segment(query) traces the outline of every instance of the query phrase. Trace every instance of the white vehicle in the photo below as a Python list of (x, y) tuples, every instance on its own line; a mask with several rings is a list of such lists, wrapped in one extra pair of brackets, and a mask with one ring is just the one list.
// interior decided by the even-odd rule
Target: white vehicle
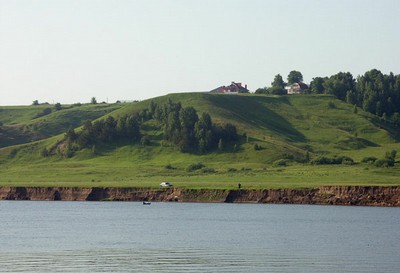
[(159, 185), (162, 187), (172, 187), (173, 185), (171, 183), (167, 182), (163, 182)]

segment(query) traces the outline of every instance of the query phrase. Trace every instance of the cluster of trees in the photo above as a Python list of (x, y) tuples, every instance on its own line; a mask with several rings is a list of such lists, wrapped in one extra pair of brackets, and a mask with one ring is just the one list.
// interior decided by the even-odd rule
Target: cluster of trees
[(255, 92), (257, 94), (265, 94), (282, 95), (286, 95), (288, 91), (284, 88), (288, 85), (290, 85), (297, 82), (302, 82), (303, 80), (303, 76), (301, 72), (294, 70), (288, 74), (287, 78), (287, 82), (285, 82), (280, 74), (277, 74), (274, 78), (273, 82), (271, 83), (271, 87), (258, 88)]
[(337, 156), (333, 157), (321, 156), (311, 161), (311, 164), (317, 165), (321, 165), (340, 164), (345, 164), (350, 165), (354, 164), (354, 160), (351, 158), (347, 156)]
[(396, 150), (392, 150), (391, 152), (386, 152), (385, 157), (382, 159), (378, 159), (375, 157), (366, 157), (362, 159), (362, 162), (365, 163), (369, 163), (374, 165), (378, 167), (392, 167), (395, 165), (397, 152)]
[[(308, 90), (304, 90), (305, 93), (322, 94), (331, 94), (335, 96), (339, 99), (361, 108), (366, 111), (381, 117), (385, 120), (390, 117), (396, 125), (400, 125), (400, 75), (394, 75), (392, 72), (387, 75), (376, 69), (372, 69), (363, 75), (354, 78), (352, 74), (348, 72), (340, 72), (329, 77), (315, 77), (311, 82)], [(293, 83), (304, 81), (301, 72), (292, 70), (287, 77), (287, 84), (280, 74), (276, 75), (270, 87), (258, 88), (254, 93), (261, 94), (266, 94), (283, 95), (287, 94), (285, 87)]]
[(152, 101), (149, 108), (141, 111), (132, 115), (126, 115), (116, 119), (110, 116), (103, 120), (98, 120), (94, 122), (89, 121), (85, 122), (81, 131), (77, 132), (73, 129), (69, 129), (65, 134), (65, 139), (66, 145), (64, 154), (67, 155), (76, 150), (87, 148), (95, 149), (95, 144), (106, 143), (111, 143), (117, 141), (127, 141), (133, 143), (139, 142), (143, 145), (148, 145), (151, 139), (146, 135), (141, 135), (141, 129), (144, 122), (155, 119), (164, 133), (164, 139), (174, 144), (183, 152), (198, 152), (203, 153), (218, 147), (221, 151), (226, 143), (237, 140), (238, 136), (235, 126), (231, 124), (219, 125), (213, 123), (209, 113), (204, 113), (199, 117), (196, 111), (193, 107), (182, 107), (180, 102), (175, 103), (170, 100), (166, 104), (158, 105)]
[(216, 148), (222, 150), (225, 144), (234, 141), (238, 139), (237, 131), (235, 126), (231, 124), (218, 125), (213, 123), (209, 113), (202, 113), (200, 117), (198, 115), (196, 111), (193, 107), (182, 107), (181, 103), (175, 103), (170, 100), (165, 105), (158, 105), (152, 101), (150, 105), (149, 113), (163, 126), (164, 132), (164, 139), (177, 145), (182, 152), (198, 152), (203, 153)]
[(68, 147), (75, 147), (78, 149), (89, 148), (98, 143), (107, 143), (124, 140), (126, 141), (137, 142), (141, 139), (140, 126), (143, 118), (138, 114), (133, 115), (126, 115), (116, 119), (110, 116), (103, 120), (98, 120), (94, 122), (86, 121), (81, 131), (76, 133), (74, 129), (68, 129), (65, 135), (65, 139)]
[(310, 85), (310, 89), (312, 93), (320, 94), (323, 93), (335, 95), (339, 99), (347, 102), (361, 108), (366, 111), (376, 115), (385, 119), (392, 116), (394, 121), (398, 125), (400, 121), (400, 75), (395, 75), (391, 73), (387, 75), (376, 69), (373, 69), (354, 79), (351, 73), (347, 72), (348, 73), (341, 72), (326, 78), (317, 77), (313, 79)]

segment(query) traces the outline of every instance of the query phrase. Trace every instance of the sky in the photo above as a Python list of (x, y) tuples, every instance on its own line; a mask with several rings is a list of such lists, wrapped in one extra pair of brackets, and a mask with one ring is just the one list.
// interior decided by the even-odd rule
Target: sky
[(392, 0), (192, 0), (0, 0), (0, 105), (29, 105), (34, 101), (66, 104), (79, 102), (85, 103), (96, 97), (97, 101), (114, 102), (118, 100), (142, 100), (171, 93), (207, 91), (234, 81), (246, 84), (251, 91), (270, 85), (275, 75), (279, 73), (285, 79), (291, 70), (301, 71), (307, 84), (317, 76), (328, 76), (341, 72), (350, 72), (355, 77), (375, 68), (385, 73), (400, 74), (400, 1)]

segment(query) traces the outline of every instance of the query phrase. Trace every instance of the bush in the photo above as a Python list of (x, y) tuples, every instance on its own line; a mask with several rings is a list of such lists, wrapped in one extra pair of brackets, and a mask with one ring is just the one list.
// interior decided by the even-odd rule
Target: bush
[(42, 117), (48, 115), (52, 113), (52, 109), (50, 108), (44, 108), (42, 112), (37, 114), (36, 117), (37, 118)]
[(287, 159), (280, 159), (276, 161), (273, 163), (273, 166), (287, 166), (287, 164), (289, 160)]
[(187, 167), (187, 171), (190, 172), (204, 168), (206, 166), (202, 163), (194, 163), (196, 164), (192, 164)]
[(270, 87), (267, 89), (267, 93), (274, 95), (287, 95), (287, 90), (283, 89), (285, 88), (277, 87)]
[(333, 109), (337, 108), (336, 107), (335, 103), (333, 101), (329, 101), (328, 106), (328, 108)]
[(215, 173), (216, 172), (214, 168), (210, 168), (206, 167), (208, 168), (203, 168), (202, 171), (204, 173)]
[(228, 170), (226, 171), (231, 172), (235, 172), (238, 170), (235, 168), (228, 168)]
[(48, 148), (43, 148), (41, 151), (41, 156), (44, 157), (48, 157), (50, 155), (48, 150), (46, 149)]
[(146, 135), (142, 137), (140, 141), (141, 145), (144, 146), (149, 146), (151, 142), (149, 136)]
[(311, 164), (318, 165), (340, 164), (347, 164), (351, 165), (354, 164), (354, 160), (351, 158), (346, 156), (342, 156), (330, 158), (328, 157), (322, 156), (320, 157), (315, 159), (311, 161)]
[(393, 167), (395, 163), (395, 159), (397, 154), (397, 151), (395, 150), (390, 151), (392, 152), (386, 152), (385, 157), (384, 159), (379, 159), (374, 162), (374, 165), (377, 167)]
[(255, 144), (254, 143), (254, 148), (253, 146), (254, 150), (258, 151), (263, 149), (261, 145)]
[(387, 160), (383, 159), (379, 159), (374, 162), (374, 166), (379, 167), (389, 167), (388, 162)]
[(354, 164), (354, 160), (351, 158), (347, 156), (338, 156), (340, 157), (336, 157), (335, 159), (338, 165), (339, 164), (345, 164), (350, 165)]
[(375, 157), (365, 157), (360, 161), (363, 163), (368, 163), (372, 164), (376, 162), (375, 161), (378, 159)]
[(168, 170), (174, 170), (177, 168), (171, 165), (172, 164), (167, 164), (164, 168)]

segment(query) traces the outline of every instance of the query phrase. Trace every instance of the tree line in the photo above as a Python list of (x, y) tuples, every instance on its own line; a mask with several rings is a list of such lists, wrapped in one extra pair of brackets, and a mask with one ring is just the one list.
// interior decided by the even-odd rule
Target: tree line
[[(111, 143), (119, 141), (126, 141), (132, 143), (140, 143), (143, 145), (150, 145), (150, 140), (149, 136), (141, 134), (145, 122), (154, 119), (158, 125), (158, 129), (163, 130), (163, 134), (164, 140), (168, 141), (178, 147), (180, 151), (191, 153), (205, 153), (217, 148), (222, 150), (225, 144), (229, 143), (238, 139), (237, 131), (235, 126), (231, 124), (215, 125), (208, 113), (202, 113), (200, 117), (197, 112), (193, 107), (182, 107), (180, 102), (175, 103), (168, 99), (167, 103), (159, 105), (151, 100), (150, 107), (134, 114), (126, 115), (116, 118), (110, 116), (103, 120), (90, 121), (86, 121), (81, 130), (77, 132), (73, 129), (69, 129), (65, 134), (64, 139), (66, 144), (63, 153), (67, 156), (77, 150), (88, 148), (95, 150), (95, 145), (100, 144)], [(45, 151), (44, 155), (49, 155), (48, 151)]]
[(400, 103), (400, 75), (394, 75), (392, 72), (387, 75), (376, 69), (372, 69), (363, 75), (353, 78), (352, 74), (348, 72), (341, 72), (329, 77), (322, 78), (320, 77), (314, 78), (310, 85), (311, 93), (323, 93), (335, 95), (339, 99), (346, 102), (361, 108), (365, 111), (376, 115), (385, 119), (391, 117), (395, 120), (397, 125), (399, 123)]
[(279, 74), (276, 75), (270, 87), (259, 88), (254, 92), (257, 94), (263, 94), (282, 95), (286, 95), (287, 91), (285, 87), (294, 83), (302, 82), (303, 80), (303, 76), (301, 72), (294, 70), (288, 74), (287, 78), (287, 82), (284, 81), (282, 76)]
[[(350, 72), (340, 72), (329, 77), (316, 77), (312, 79), (308, 89), (302, 91), (305, 93), (318, 94), (331, 94), (341, 100), (361, 108), (365, 111), (383, 118), (384, 119), (391, 117), (393, 121), (396, 125), (400, 125), (400, 75), (395, 75), (391, 72), (388, 74), (384, 74), (380, 71), (376, 69), (372, 69), (364, 74), (354, 78)], [(276, 75), (270, 87), (259, 88), (254, 92), (260, 94), (268, 94), (283, 95), (287, 94), (285, 87), (293, 83), (304, 81), (301, 72), (295, 70), (290, 72), (287, 78), (287, 84), (280, 74)]]

